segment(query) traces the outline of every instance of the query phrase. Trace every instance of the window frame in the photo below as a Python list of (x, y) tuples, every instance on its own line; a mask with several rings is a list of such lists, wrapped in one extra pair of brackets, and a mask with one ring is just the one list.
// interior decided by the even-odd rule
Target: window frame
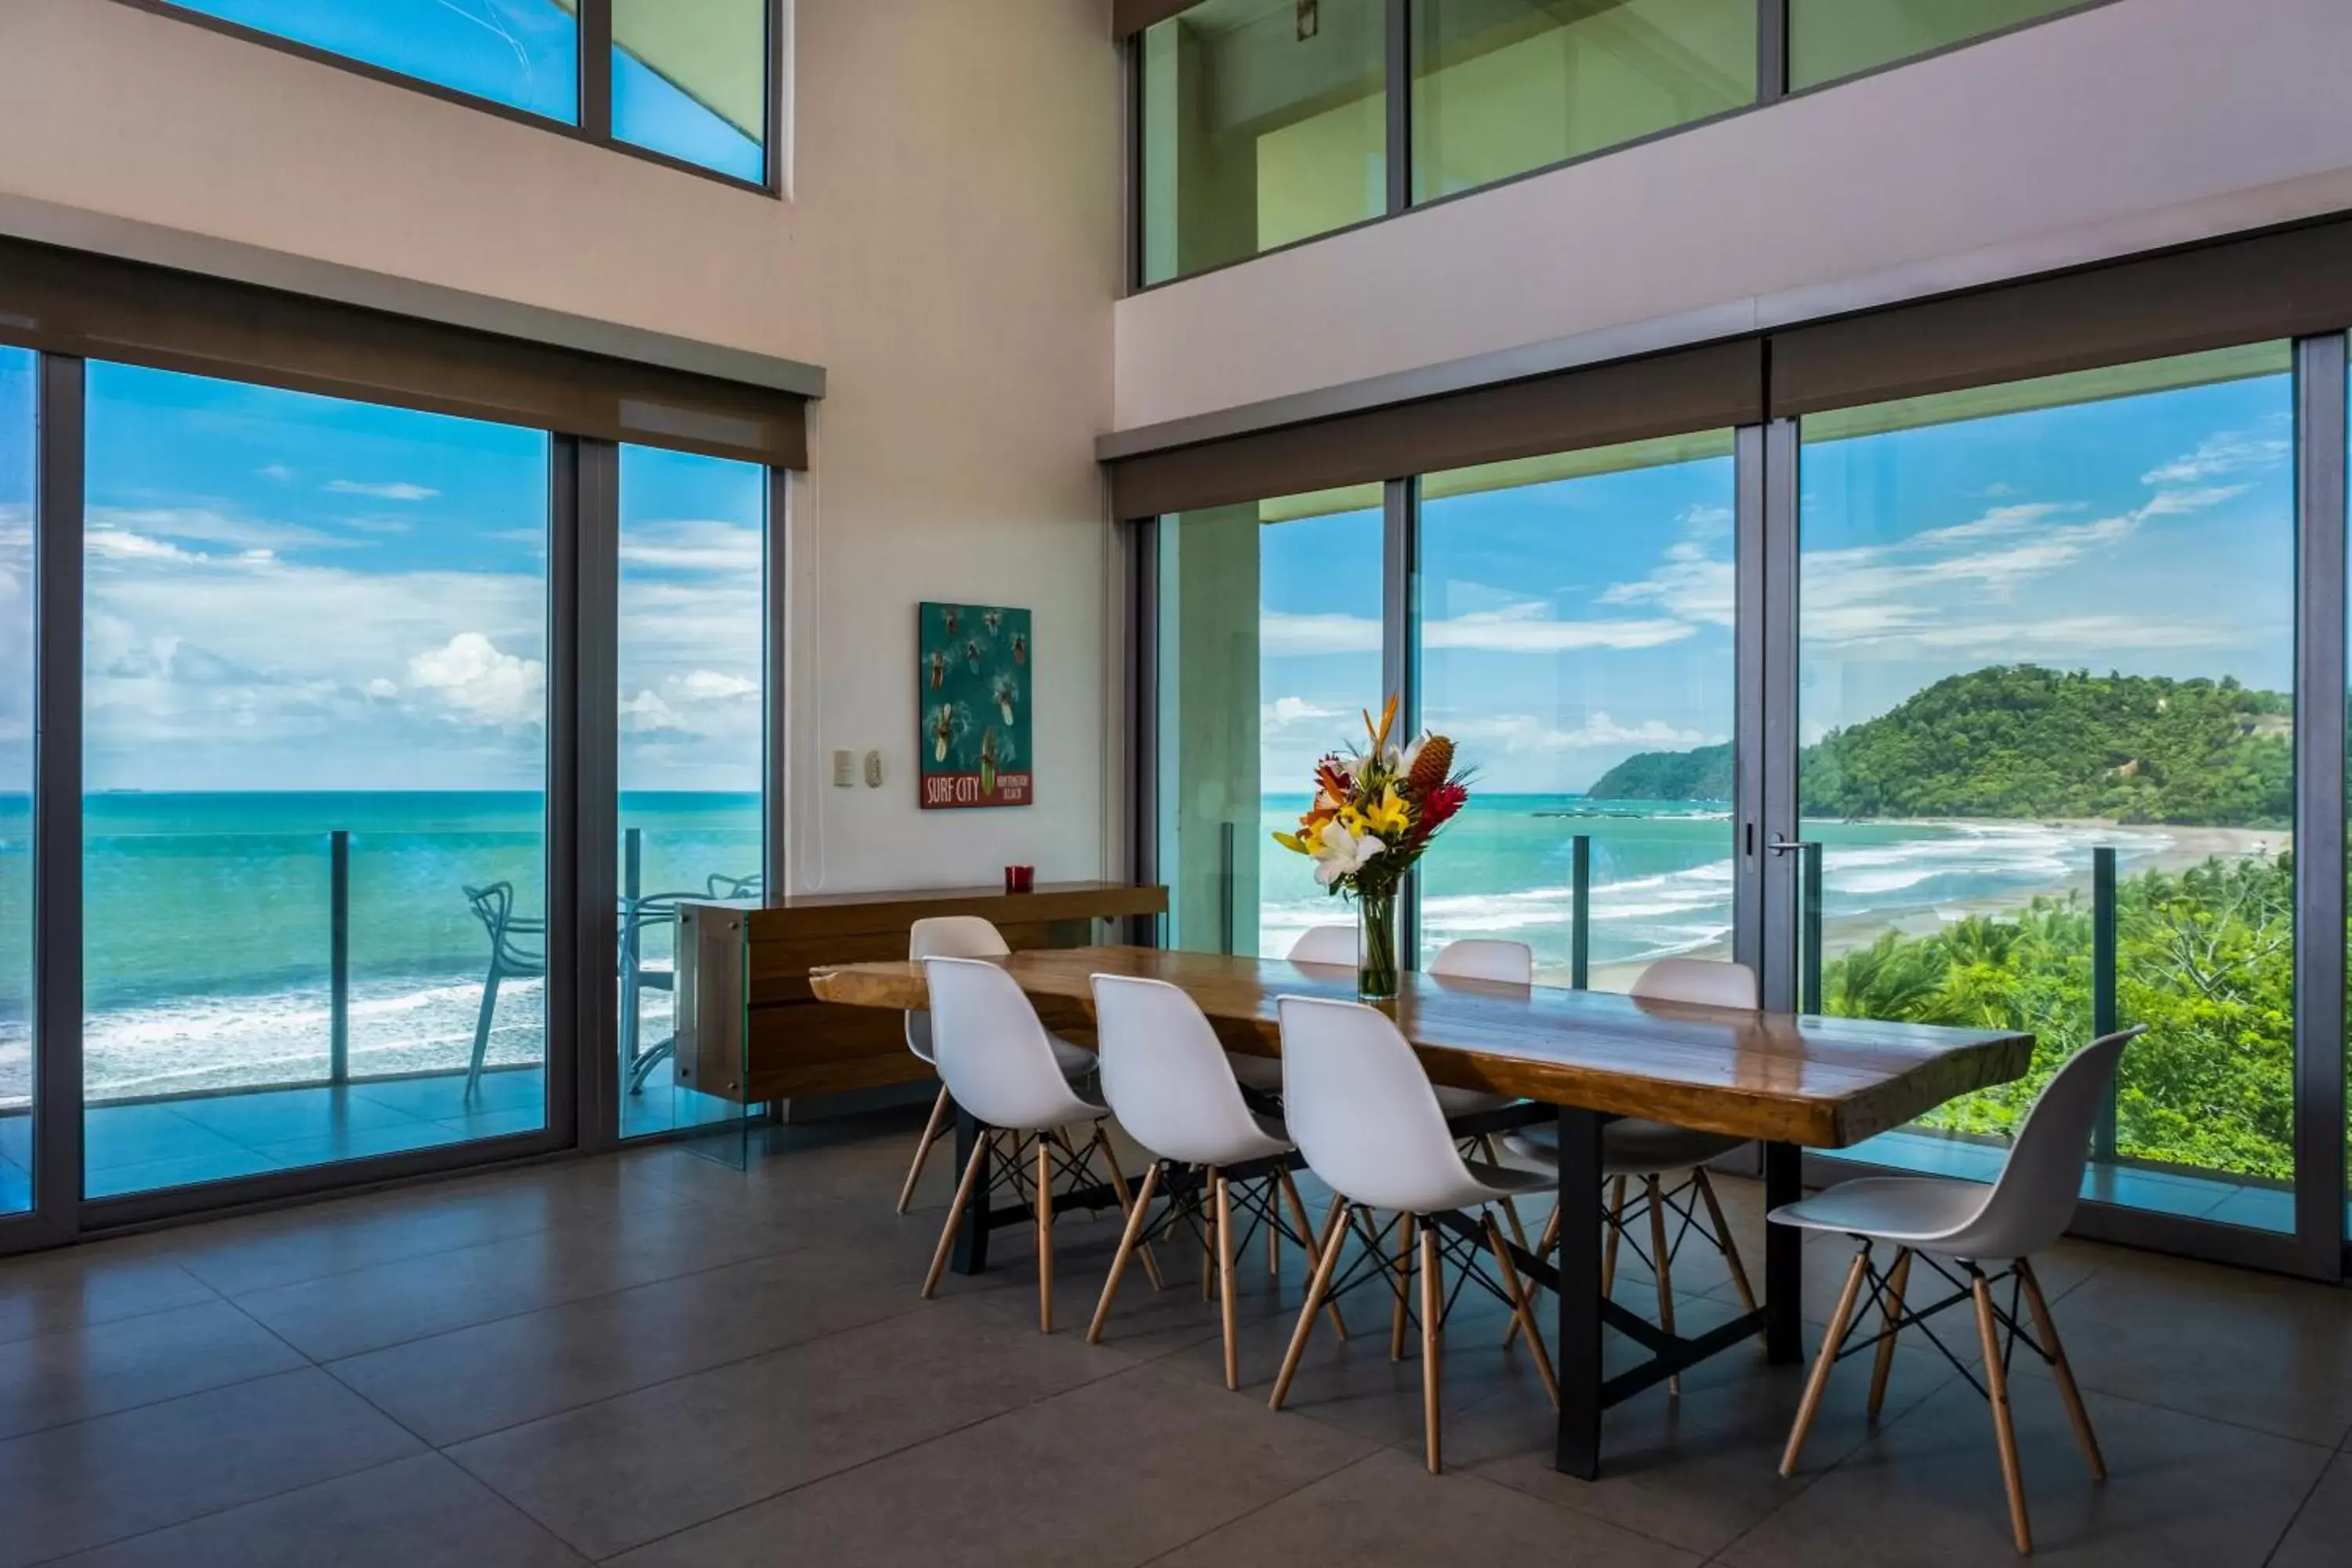
[(1412, 0), (1386, 0), (1387, 205), (1379, 215), (1156, 281), (1144, 280), (1141, 184), (1144, 154), (1140, 30), (1120, 39), (1130, 145), (1125, 151), (1128, 296), (1149, 292), (1449, 204), (1694, 131), (1728, 121), (1789, 100), (1806, 98), (2113, 4), (2116, 0), (2077, 0), (2068, 7), (1802, 89), (1790, 87), (1790, 0), (1755, 0), (1758, 19), (1757, 91), (1753, 101), (1567, 158), (1535, 166), (1468, 189), (1412, 201), (1413, 180)]
[(781, 201), (783, 197), (783, 160), (780, 122), (782, 103), (782, 75), (788, 57), (785, 38), (790, 0), (762, 0), (767, 25), (761, 180), (752, 181), (615, 137), (612, 132), (611, 0), (578, 0), (578, 121), (561, 121), (352, 57), (190, 8), (171, 0), (113, 0), (117, 4), (330, 67), (661, 166)]

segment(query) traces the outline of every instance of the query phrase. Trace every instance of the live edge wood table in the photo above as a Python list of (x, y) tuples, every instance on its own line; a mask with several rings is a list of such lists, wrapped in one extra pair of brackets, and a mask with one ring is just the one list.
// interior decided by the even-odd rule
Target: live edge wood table
[[(1671, 1334), (1601, 1295), (1601, 1126), (1615, 1117), (1642, 1117), (1760, 1142), (1768, 1206), (1799, 1198), (1802, 1148), (1842, 1149), (1910, 1121), (1963, 1093), (2021, 1077), (2031, 1061), (2032, 1036), (1709, 1007), (1557, 988), (1458, 980), (1409, 973), (1391, 1013), (1436, 1083), (1544, 1101), (1559, 1108), (1560, 1212), (1592, 1215), (1592, 1224), (1563, 1224), (1556, 1266), (1513, 1247), (1520, 1271), (1558, 1292), (1560, 1397), (1556, 1463), (1563, 1472), (1589, 1479), (1598, 1473), (1603, 1409), (1762, 1331), (1770, 1362), (1801, 1359), (1801, 1233), (1768, 1225), (1764, 1303), (1755, 1311), (1692, 1339)], [(1116, 946), (1014, 953), (1002, 963), (1034, 999), (1087, 1003), (1093, 973), (1139, 975), (1171, 982), (1192, 994), (1229, 1048), (1278, 1056), (1278, 996), (1354, 997), (1353, 969)], [(814, 994), (829, 1002), (897, 1010), (927, 1005), (920, 966), (900, 962), (819, 968), (811, 978)], [(1603, 1378), (1602, 1328), (1614, 1328), (1652, 1352), (1647, 1362)]]

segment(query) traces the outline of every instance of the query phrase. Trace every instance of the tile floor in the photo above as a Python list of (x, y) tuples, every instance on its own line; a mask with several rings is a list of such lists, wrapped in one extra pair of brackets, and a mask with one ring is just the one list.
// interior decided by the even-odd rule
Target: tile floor
[[(0, 1262), (0, 1564), (545, 1565), (602, 1562), (674, 1568), (784, 1563), (1252, 1565), (1256, 1563), (2002, 1564), (2013, 1563), (1984, 1406), (1939, 1357), (1906, 1348), (1874, 1428), (1850, 1362), (1839, 1371), (1797, 1479), (1773, 1468), (1802, 1376), (1737, 1351), (1611, 1414), (1605, 1478), (1581, 1484), (1549, 1468), (1549, 1410), (1495, 1308), (1466, 1306), (1447, 1329), (1447, 1474), (1426, 1476), (1418, 1458), (1419, 1366), (1387, 1360), (1382, 1308), (1364, 1300), (1349, 1342), (1318, 1337), (1286, 1414), (1264, 1405), (1301, 1287), (1295, 1256), (1277, 1282), (1254, 1259), (1242, 1300), (1244, 1392), (1223, 1389), (1214, 1316), (1175, 1257), (1160, 1295), (1133, 1269), (1102, 1346), (1082, 1339), (1116, 1227), (1078, 1218), (1059, 1230), (1060, 1331), (1040, 1336), (1026, 1235), (1000, 1233), (995, 1271), (916, 1298), (950, 1178), (939, 1161), (910, 1218), (889, 1214), (914, 1123), (897, 1116), (768, 1133), (775, 1147), (746, 1174), (667, 1149), (466, 1178)], [(2029, 1371), (2014, 1396), (2042, 1560), (2057, 1563), (2299, 1568), (2346, 1563), (2352, 1518), (2352, 1293), (2069, 1242), (2043, 1267), (2114, 1471), (2104, 1487), (2086, 1480), (2052, 1384)], [(1699, 1326), (1732, 1312), (1725, 1275), (1690, 1253), (1677, 1271), (1678, 1315)], [(1834, 1237), (1808, 1246), (1809, 1311), (1825, 1314), (1844, 1250)], [(1737, 1226), (1758, 1239), (1754, 1188), (1724, 1182)], [(1647, 1310), (1655, 1283), (1630, 1264), (1619, 1289)]]

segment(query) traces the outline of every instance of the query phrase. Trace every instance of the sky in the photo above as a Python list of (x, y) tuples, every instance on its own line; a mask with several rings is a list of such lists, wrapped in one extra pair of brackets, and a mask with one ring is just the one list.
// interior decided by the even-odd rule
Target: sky
[[(177, 0), (184, 8), (241, 24), (568, 123), (578, 120), (578, 28), (573, 14), (546, 0)], [(617, 137), (756, 182), (763, 178), (764, 163), (760, 146), (622, 50), (614, 56), (614, 126)]]
[[(2278, 375), (1805, 445), (1801, 458), (1801, 730), (1805, 741), (1877, 715), (1944, 676), (2005, 661), (2180, 677), (2224, 675), (2282, 692), (2292, 685), (2293, 519), (2290, 380)], [(1454, 735), (1491, 792), (1579, 792), (1624, 756), (1727, 741), (1734, 726), (1732, 465), (1727, 457), (1424, 502), (1423, 536), (1423, 721)], [(1360, 736), (1359, 709), (1380, 702), (1380, 517), (1364, 510), (1261, 530), (1261, 719), (1265, 791), (1302, 794), (1315, 756)]]
[[(546, 771), (548, 437), (540, 432), (119, 365), (92, 363), (89, 371), (85, 616), (85, 779), (90, 790), (539, 789)], [(623, 785), (631, 789), (758, 789), (761, 734), (763, 471), (756, 465), (630, 447), (622, 451), (620, 668)], [(22, 500), (29, 474), (29, 408), (0, 354), (0, 776), (23, 777), (29, 724), (29, 653), (24, 634), (30, 552)]]

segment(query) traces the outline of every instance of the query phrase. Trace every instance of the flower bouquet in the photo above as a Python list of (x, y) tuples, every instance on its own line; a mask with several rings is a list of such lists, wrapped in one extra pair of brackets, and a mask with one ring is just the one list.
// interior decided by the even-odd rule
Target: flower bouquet
[(1468, 798), (1468, 773), (1455, 771), (1454, 743), (1443, 735), (1426, 733), (1402, 748), (1389, 742), (1400, 701), (1391, 695), (1377, 722), (1364, 713), (1370, 745), (1355, 756), (1326, 755), (1316, 768), (1314, 801), (1295, 832), (1274, 834), (1276, 843), (1315, 860), (1318, 884), (1356, 903), (1359, 919), (1359, 992), (1366, 1000), (1392, 1000), (1400, 989), (1394, 902), (1401, 882), (1441, 828), (1459, 812)]

